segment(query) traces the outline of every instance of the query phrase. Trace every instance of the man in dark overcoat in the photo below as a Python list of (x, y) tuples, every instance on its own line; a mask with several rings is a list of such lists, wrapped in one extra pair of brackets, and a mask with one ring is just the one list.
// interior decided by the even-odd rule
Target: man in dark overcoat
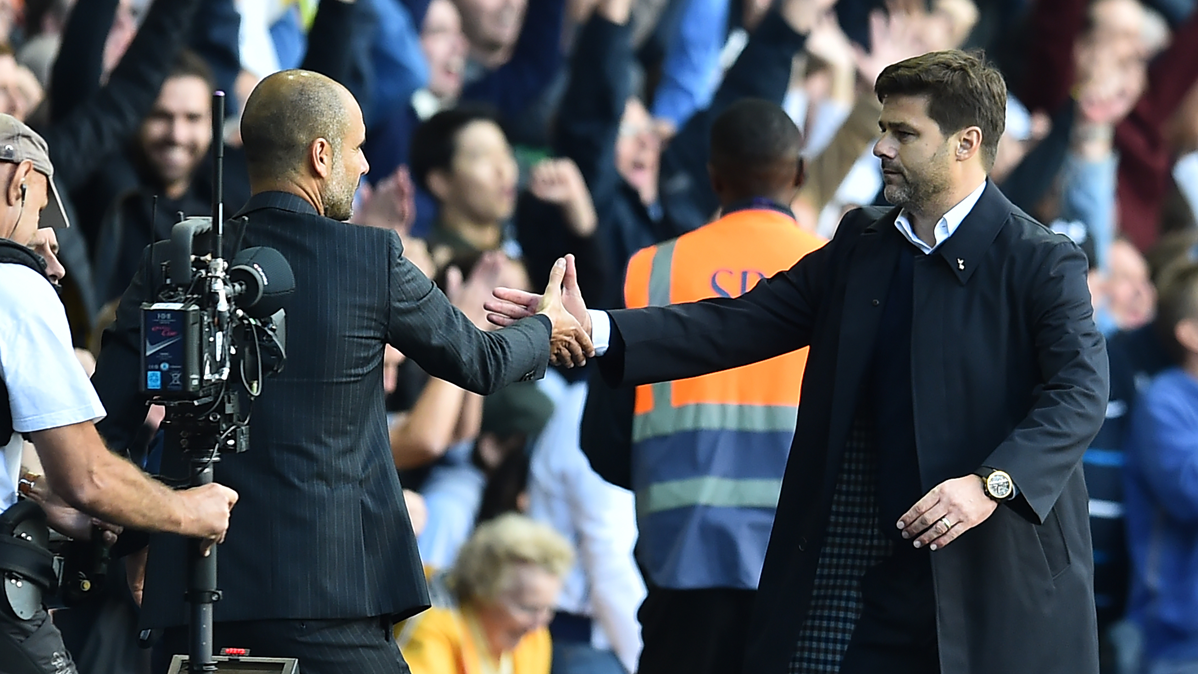
[[(1004, 124), (1006, 89), (1000, 73), (972, 53), (934, 52), (892, 65), (877, 80), (881, 136), (875, 147), (892, 210), (862, 209), (846, 215), (831, 243), (740, 297), (629, 311), (587, 312), (566, 270), (566, 305), (592, 333), (603, 377), (612, 385), (634, 385), (685, 378), (756, 362), (809, 345), (798, 424), (764, 567), (743, 672), (755, 674), (1006, 674), (1097, 674), (1097, 643), (1086, 491), (1079, 462), (1104, 417), (1109, 377), (1104, 342), (1093, 322), (1083, 252), (1012, 205), (988, 179)], [(538, 296), (501, 289), (488, 307), (501, 325), (535, 312)]]

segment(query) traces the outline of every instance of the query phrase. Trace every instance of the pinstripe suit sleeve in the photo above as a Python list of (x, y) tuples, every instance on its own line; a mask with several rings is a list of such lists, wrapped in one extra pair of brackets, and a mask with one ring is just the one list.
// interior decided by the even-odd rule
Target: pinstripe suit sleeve
[(508, 328), (490, 332), (478, 330), (430, 280), (402, 255), (402, 244), (397, 234), (388, 231), (390, 269), (389, 282), (388, 341), (431, 375), (448, 381), (478, 394), (489, 394), (513, 382), (543, 378), (548, 363), (550, 326), (548, 319), (542, 316), (525, 319)]

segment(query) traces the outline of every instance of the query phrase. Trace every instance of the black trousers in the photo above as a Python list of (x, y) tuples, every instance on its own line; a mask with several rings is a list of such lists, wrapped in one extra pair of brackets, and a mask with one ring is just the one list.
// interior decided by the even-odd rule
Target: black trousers
[[(0, 673), (5, 674), (77, 674), (78, 670), (64, 644), (60, 633), (53, 623), (44, 607), (28, 620), (21, 620), (11, 613), (4, 598), (0, 597), (0, 649)], [(0, 582), (5, 582), (1, 576)]]
[(870, 569), (862, 579), (862, 612), (854, 630), (840, 669), (840, 674), (940, 674), (934, 589), (929, 554), (926, 549), (915, 550), (909, 542), (897, 543), (893, 555)]
[[(378, 617), (359, 619), (337, 620), (273, 620), (218, 623), (214, 625), (214, 654), (219, 654), (221, 648), (248, 648), (253, 657), (285, 657), (298, 659), (302, 674), (410, 674), (409, 669), (392, 637), (390, 620)], [(188, 653), (188, 636), (186, 627), (167, 629), (154, 649), (154, 673), (164, 674), (169, 667), (173, 655)]]
[(756, 591), (718, 588), (690, 590), (674, 590), (650, 587), (637, 615), (642, 627), (643, 648), (638, 665), (638, 674), (740, 674), (748, 637), (749, 620)]

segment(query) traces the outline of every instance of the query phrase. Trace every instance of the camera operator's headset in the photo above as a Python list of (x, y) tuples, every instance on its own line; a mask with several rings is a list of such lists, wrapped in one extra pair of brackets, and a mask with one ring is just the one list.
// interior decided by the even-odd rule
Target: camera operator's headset
[(16, 230), (20, 223), (26, 205), (27, 195), (27, 185), (25, 181), (22, 181), (20, 185), (21, 201), (20, 211), (19, 211), (18, 216), (12, 228), (4, 238), (9, 240), (15, 234)]

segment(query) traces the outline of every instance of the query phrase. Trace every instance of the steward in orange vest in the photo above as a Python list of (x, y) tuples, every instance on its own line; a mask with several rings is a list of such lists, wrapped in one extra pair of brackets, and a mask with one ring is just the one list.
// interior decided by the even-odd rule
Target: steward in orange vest
[[(648, 582), (657, 587), (683, 589), (724, 587), (756, 590), (795, 426), (807, 349), (802, 349), (759, 363), (690, 379), (637, 387), (632, 428), (631, 479), (636, 498), (639, 533), (637, 557)], [(639, 252), (630, 260), (625, 283), (625, 305), (630, 308), (697, 301), (711, 297), (738, 297), (761, 280), (786, 269), (824, 242), (799, 228), (790, 213), (760, 198), (689, 234)]]
[[(753, 365), (690, 379), (615, 391), (602, 384), (591, 385), (581, 434), (583, 450), (602, 477), (635, 491), (639, 531), (636, 556), (649, 590), (639, 614), (644, 645), (637, 674), (738, 674), (741, 670), (751, 613), (795, 426), (807, 349)], [(709, 168), (712, 187), (720, 202), (723, 218), (680, 237), (640, 251), (629, 262), (624, 291), (625, 303), (630, 308), (742, 295), (762, 279), (788, 269), (824, 242), (800, 229), (787, 206), (802, 183), (802, 135), (778, 104), (758, 99), (745, 99), (731, 105), (712, 123)], [(687, 337), (703, 341), (703, 333)]]

